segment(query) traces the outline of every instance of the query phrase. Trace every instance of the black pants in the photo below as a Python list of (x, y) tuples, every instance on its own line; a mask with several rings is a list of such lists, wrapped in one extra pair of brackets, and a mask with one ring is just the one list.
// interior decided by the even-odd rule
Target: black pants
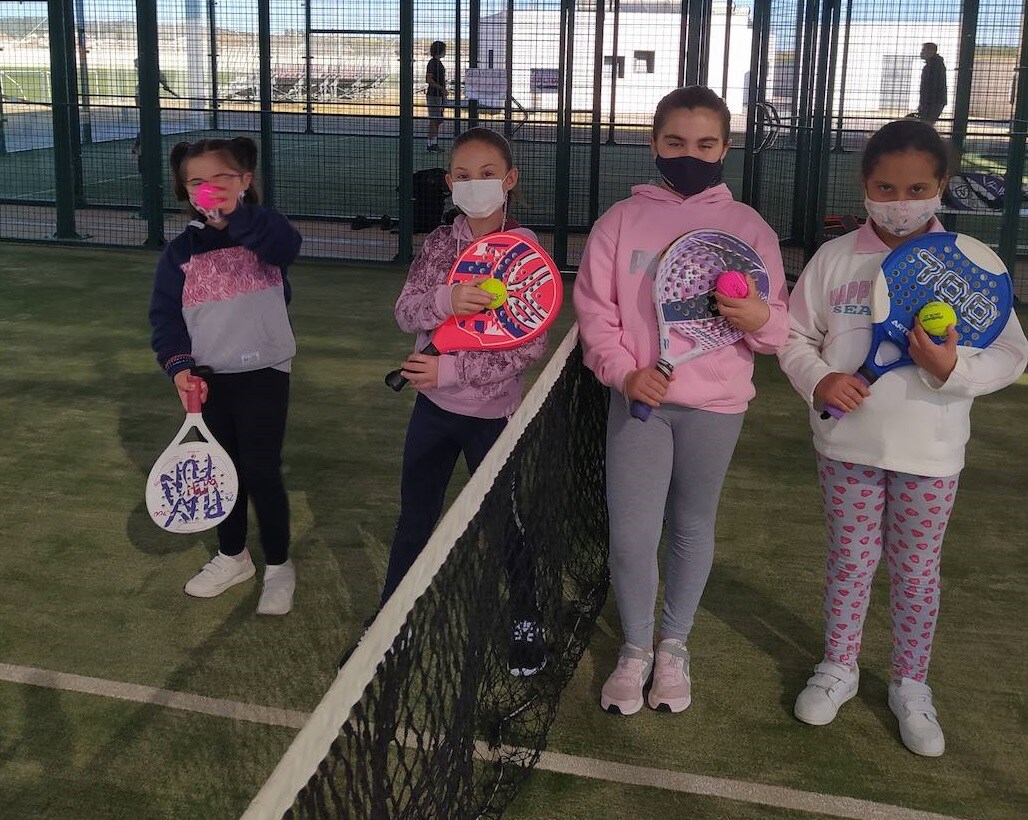
[[(381, 597), (381, 604), (385, 603), (423, 550), (442, 512), (447, 487), (459, 455), (463, 452), (470, 473), (474, 473), (507, 424), (506, 418), (486, 419), (461, 415), (444, 410), (419, 393), (414, 406), (406, 435), (401, 481), (401, 509), (390, 553), (385, 585)], [(505, 568), (511, 590), (512, 616), (516, 618), (534, 618), (534, 566), (521, 529), (515, 519), (515, 539), (505, 546)]]
[(238, 555), (246, 546), (248, 499), (252, 499), (260, 529), (262, 547), (267, 565), (283, 564), (288, 558), (290, 536), (288, 500), (281, 473), (281, 457), (288, 407), (289, 373), (267, 368), (243, 373), (217, 373), (208, 377), (209, 393), (203, 408), (203, 418), (215, 437), (232, 458), (239, 476), (239, 492), (235, 506), (230, 514), (217, 528), (220, 551), (228, 555)]

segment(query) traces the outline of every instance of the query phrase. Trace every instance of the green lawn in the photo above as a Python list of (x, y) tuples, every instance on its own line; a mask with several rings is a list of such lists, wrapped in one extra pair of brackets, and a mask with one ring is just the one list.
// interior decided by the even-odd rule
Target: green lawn
[[(155, 257), (149, 253), (0, 245), (0, 492), (0, 661), (287, 709), (311, 710), (333, 677), (338, 653), (352, 642), (376, 603), (395, 517), (403, 433), (413, 393), (392, 394), (380, 380), (409, 347), (389, 312), (403, 272), (304, 263), (295, 267), (293, 316), (299, 340), (285, 456), (299, 583), (295, 610), (283, 619), (256, 618), (257, 587), (246, 583), (213, 600), (188, 599), (180, 587), (216, 548), (211, 535), (173, 536), (154, 528), (142, 505), (142, 484), (150, 465), (180, 423), (177, 401), (149, 353), (146, 309)], [(771, 359), (760, 360), (757, 391), (722, 499), (717, 559), (692, 639), (694, 705), (679, 717), (648, 711), (626, 720), (599, 711), (597, 693), (616, 658), (618, 626), (613, 600), (609, 600), (550, 732), (550, 749), (574, 755), (875, 801), (964, 817), (1017, 818), (1027, 814), (1023, 651), (1028, 441), (1019, 425), (1028, 410), (1028, 380), (976, 403), (973, 440), (945, 553), (942, 614), (931, 678), (949, 748), (940, 760), (921, 759), (904, 750), (886, 701), (889, 643), (884, 577), (880, 578), (865, 633), (861, 693), (830, 727), (814, 729), (791, 718), (791, 704), (820, 652), (821, 519), (805, 412)], [(0, 681), (0, 788), (5, 817), (227, 818), (238, 816), (288, 746), (293, 730)], [(509, 811), (514, 818), (676, 817), (793, 818), (808, 814), (537, 771)]]

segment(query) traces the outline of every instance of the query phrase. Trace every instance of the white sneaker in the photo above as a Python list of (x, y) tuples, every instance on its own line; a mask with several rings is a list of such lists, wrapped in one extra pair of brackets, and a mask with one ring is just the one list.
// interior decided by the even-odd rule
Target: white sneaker
[(257, 615), (285, 615), (291, 610), (293, 596), (295, 589), (295, 570), (292, 562), (288, 559), (284, 564), (267, 566), (265, 571), (264, 584), (257, 608)]
[(208, 598), (217, 596), (232, 586), (252, 578), (255, 573), (255, 568), (248, 551), (244, 550), (239, 556), (229, 556), (219, 552), (192, 578), (188, 581), (184, 588), (185, 593), (193, 597)]
[(794, 707), (794, 714), (800, 720), (811, 725), (819, 726), (829, 724), (835, 718), (841, 705), (854, 697), (858, 692), (859, 672), (857, 667), (851, 668), (825, 660), (815, 666), (814, 675), (808, 679), (806, 687), (797, 697)]
[(890, 683), (888, 701), (890, 709), (898, 717), (901, 738), (905, 746), (914, 753), (922, 756), (933, 757), (941, 756), (945, 749), (944, 736), (933, 705), (931, 688), (926, 685), (904, 677), (900, 683)]

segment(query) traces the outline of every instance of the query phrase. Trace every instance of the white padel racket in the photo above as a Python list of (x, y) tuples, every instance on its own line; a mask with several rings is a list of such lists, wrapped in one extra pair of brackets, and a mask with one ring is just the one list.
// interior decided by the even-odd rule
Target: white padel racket
[[(234, 506), (238, 493), (238, 476), (231, 458), (215, 439), (202, 418), (200, 391), (198, 387), (187, 395), (187, 413), (184, 423), (168, 447), (156, 460), (147, 480), (145, 494), (147, 508), (153, 521), (164, 530), (177, 533), (194, 533), (214, 527), (226, 519)], [(194, 429), (203, 440), (185, 441)], [(190, 375), (189, 380), (198, 385), (202, 379)]]

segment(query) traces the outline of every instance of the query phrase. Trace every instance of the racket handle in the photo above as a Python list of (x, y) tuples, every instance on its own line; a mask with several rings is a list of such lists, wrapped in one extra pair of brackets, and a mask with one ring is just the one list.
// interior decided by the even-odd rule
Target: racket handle
[[(826, 404), (820, 417), (823, 421), (832, 418), (837, 420), (842, 418), (848, 412), (830, 404)], [(854, 374), (854, 377), (860, 380), (868, 387), (875, 381), (877, 377), (861, 368), (861, 370)]]
[[(635, 418), (645, 422), (650, 417), (653, 408), (642, 402), (635, 400), (630, 403), (630, 414)], [(675, 367), (661, 357), (653, 367), (669, 381)]]
[(825, 420), (832, 418), (837, 420), (842, 418), (845, 415), (846, 411), (836, 407), (833, 405), (825, 405), (825, 406), (821, 414), (821, 419)]
[[(408, 379), (402, 376), (402, 368), (391, 371), (386, 375), (384, 381), (386, 385), (396, 392), (398, 392), (408, 383)], [(440, 353), (431, 342), (420, 353), (439, 357)]]
[(647, 421), (651, 414), (652, 408), (648, 405), (639, 401), (632, 401), (630, 405), (630, 414), (635, 418), (641, 421)]
[(202, 409), (201, 387), (204, 383), (204, 379), (190, 374), (187, 377), (187, 382), (193, 386), (193, 389), (186, 394), (187, 414), (196, 414), (201, 413)]

